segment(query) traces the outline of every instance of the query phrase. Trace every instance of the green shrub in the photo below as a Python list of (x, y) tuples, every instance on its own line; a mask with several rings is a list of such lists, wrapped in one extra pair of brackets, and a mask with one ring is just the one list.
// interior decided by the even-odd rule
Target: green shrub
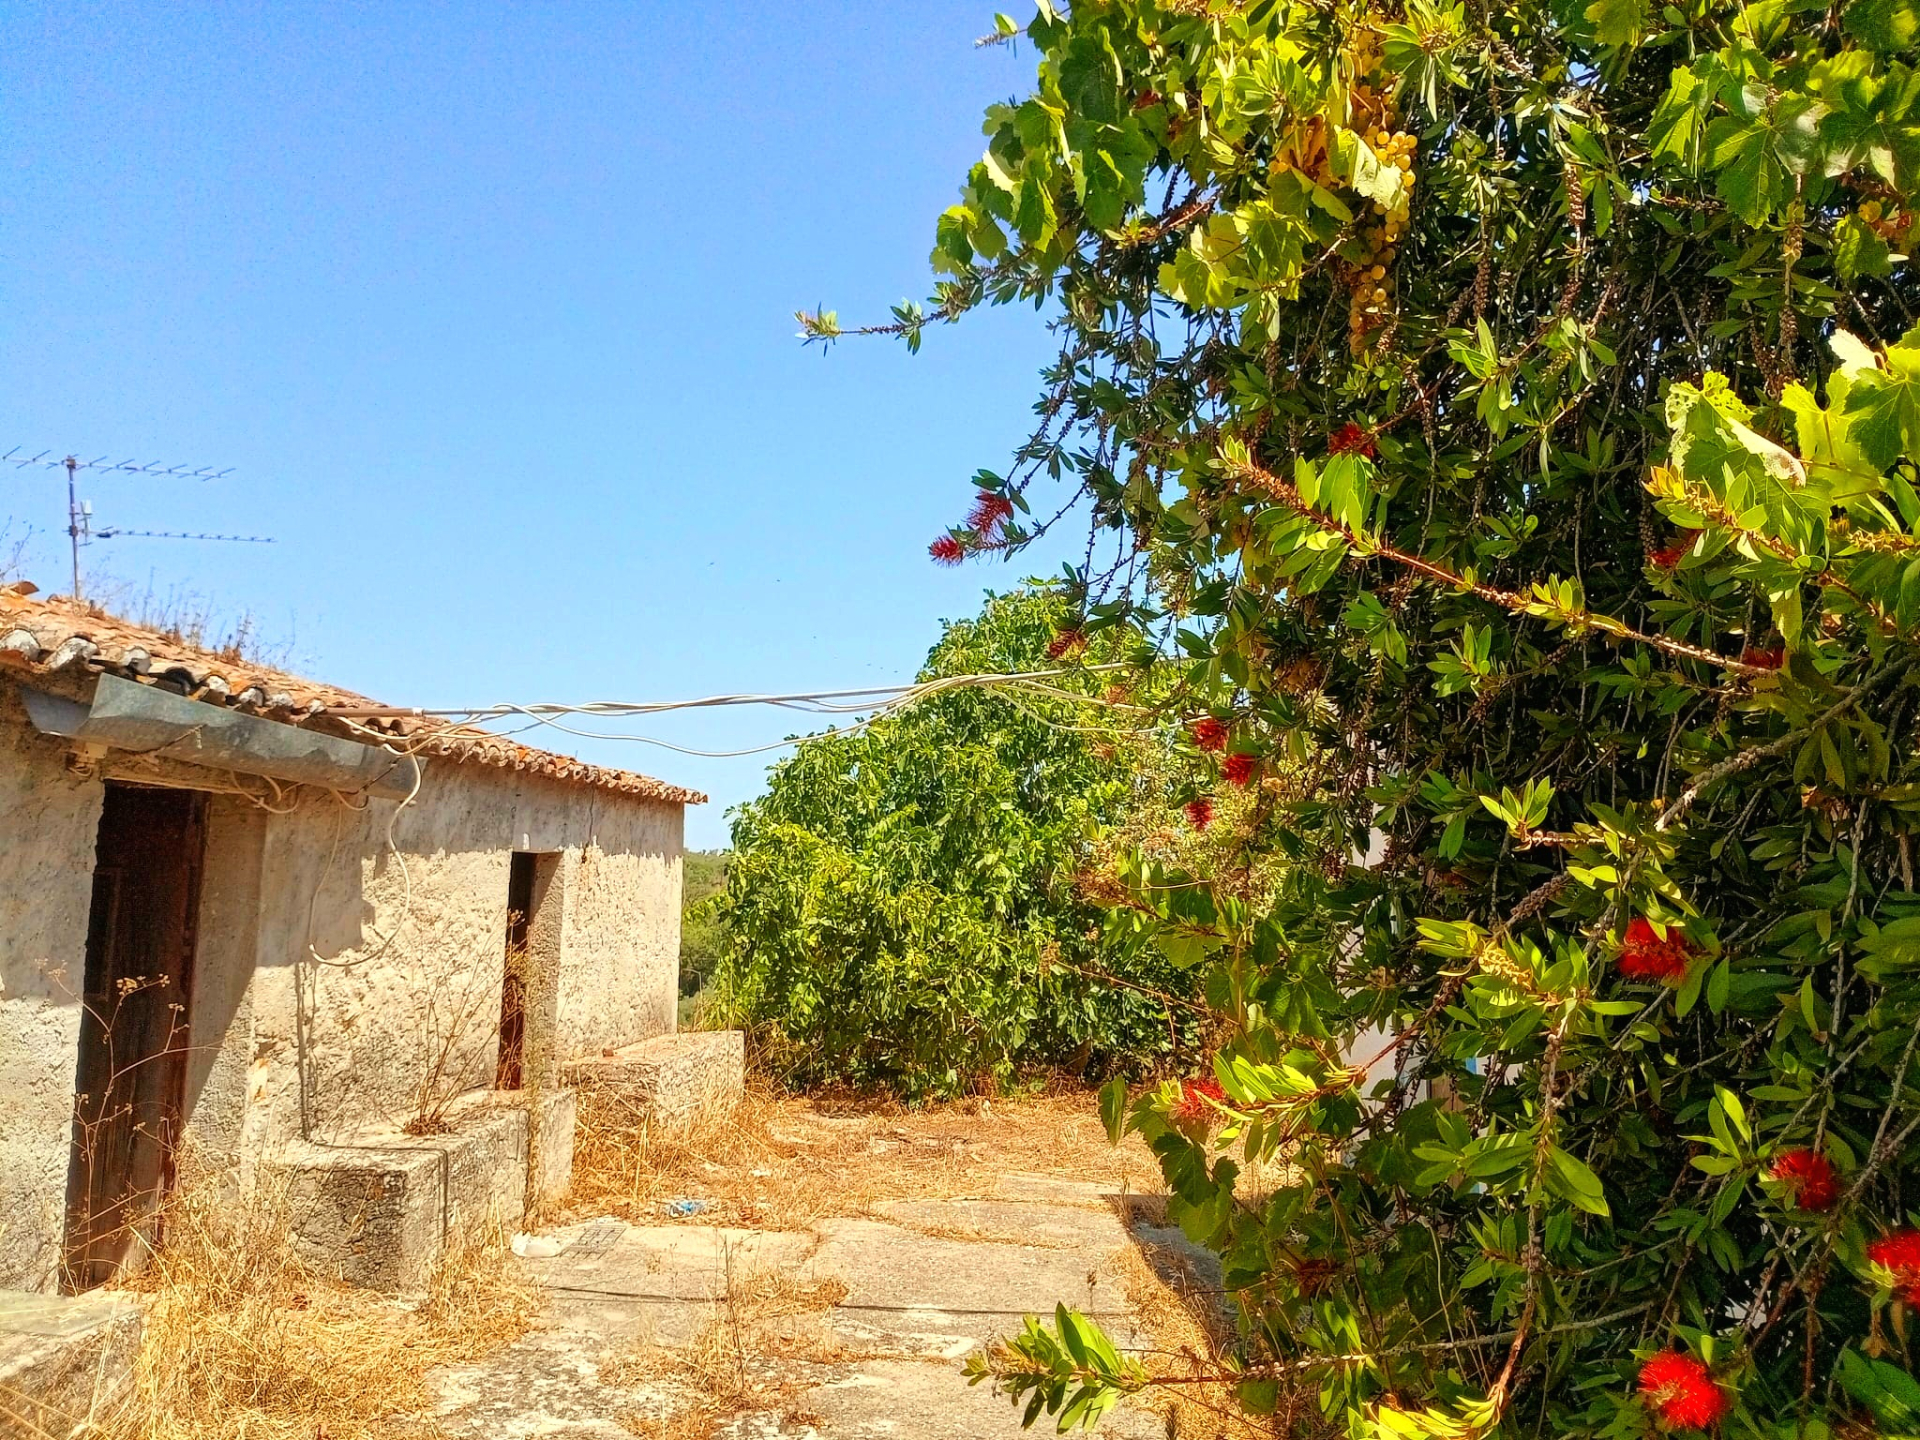
[[(1912, 265), (1920, 158), (1920, 15), (1910, 0), (1488, 0), (1086, 0), (1042, 5), (1024, 34), (1039, 58), (1036, 93), (988, 112), (988, 151), (937, 228), (938, 293), (881, 328), (911, 341), (980, 304), (1037, 300), (1057, 325), (1062, 359), (1043, 376), (1042, 429), (989, 488), (1024, 517), (1090, 497), (1094, 532), (1145, 561), (1186, 681), (1179, 703), (1225, 722), (1234, 752), (1304, 761), (1315, 779), (1249, 840), (1285, 858), (1281, 881), (1251, 902), (1217, 869), (1137, 867), (1128, 924), (1196, 967), (1227, 1031), (1207, 1077), (1107, 1102), (1159, 1152), (1179, 1224), (1220, 1256), (1243, 1322), (1235, 1349), (1195, 1368), (1292, 1433), (1362, 1437), (1630, 1436), (1712, 1430), (1793, 1440), (1920, 1433), (1912, 1316), (1920, 1297), (1920, 890), (1913, 873), (1920, 771), (1920, 287)], [(1065, 1312), (985, 1367), (1009, 1389), (1069, 1424), (1152, 1382)], [(994, 513), (937, 541), (947, 553), (1017, 548), (1041, 528)], [(1126, 617), (1098, 562), (1074, 579), (1089, 627)]]
[[(1191, 1022), (1150, 991), (1189, 992), (1188, 977), (1157, 954), (1123, 961), (1115, 973), (1141, 990), (1092, 977), (1115, 962), (1100, 934), (1102, 915), (1075, 888), (1098, 828), (1124, 818), (1143, 784), (1136, 747), (1114, 731), (1111, 712), (1038, 693), (956, 688), (879, 720), (863, 732), (809, 739), (775, 769), (766, 795), (736, 812), (725, 905), (728, 945), (719, 974), (719, 1005), (755, 1035), (767, 1058), (799, 1084), (833, 1081), (898, 1086), (910, 1094), (947, 1094), (1008, 1083), (1032, 1067), (1141, 1070), (1165, 1062), (1191, 1037)], [(1046, 669), (1066, 605), (1050, 592), (1025, 591), (991, 600), (977, 619), (949, 625), (919, 678)], [(1082, 676), (1071, 683), (1096, 695), (1107, 682)], [(1122, 637), (1110, 632), (1101, 655), (1117, 653)]]
[(723, 908), (716, 902), (726, 889), (727, 871), (731, 856), (729, 851), (689, 851), (684, 854), (680, 960), (680, 991), (683, 998), (693, 998), (709, 984), (718, 967), (727, 940)]

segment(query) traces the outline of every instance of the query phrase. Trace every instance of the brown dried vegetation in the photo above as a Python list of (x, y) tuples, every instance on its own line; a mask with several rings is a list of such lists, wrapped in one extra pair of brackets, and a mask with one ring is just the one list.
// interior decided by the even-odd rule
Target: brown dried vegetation
[(452, 1248), (434, 1272), (425, 1299), (402, 1301), (349, 1288), (306, 1269), (292, 1252), (283, 1207), (267, 1196), (240, 1203), (210, 1186), (175, 1199), (167, 1217), (164, 1247), (131, 1284), (145, 1294), (147, 1314), (132, 1396), (104, 1432), (113, 1440), (336, 1440), (432, 1434), (424, 1375), (435, 1366), (481, 1358), (526, 1333), (541, 1304), (536, 1289), (513, 1270), (500, 1227)]
[(1117, 1151), (1111, 1148), (1085, 1089), (989, 1100), (973, 1099), (911, 1111), (892, 1100), (823, 1094), (797, 1098), (754, 1085), (737, 1104), (708, 1106), (681, 1123), (651, 1121), (615, 1093), (581, 1091), (570, 1209), (578, 1216), (610, 1214), (631, 1220), (658, 1221), (662, 1202), (687, 1196), (706, 1202), (697, 1223), (783, 1230), (804, 1229), (825, 1216), (868, 1215), (877, 1201), (896, 1198), (988, 1194), (997, 1175), (1016, 1172), (1112, 1181), (1129, 1192), (1161, 1189), (1158, 1166), (1135, 1137)]

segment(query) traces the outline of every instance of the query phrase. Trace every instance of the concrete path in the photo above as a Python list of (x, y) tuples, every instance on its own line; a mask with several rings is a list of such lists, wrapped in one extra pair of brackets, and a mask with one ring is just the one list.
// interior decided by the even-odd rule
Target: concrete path
[[(486, 1362), (437, 1373), (439, 1422), (450, 1435), (505, 1440), (527, 1437), (816, 1437), (820, 1440), (975, 1440), (1052, 1432), (1050, 1421), (1023, 1433), (1011, 1402), (963, 1379), (961, 1361), (985, 1342), (1017, 1330), (1028, 1312), (1049, 1315), (1060, 1300), (1097, 1318), (1124, 1347), (1150, 1346), (1125, 1293), (1128, 1253), (1136, 1245), (1109, 1188), (1038, 1175), (1002, 1174), (986, 1196), (882, 1200), (869, 1218), (826, 1218), (807, 1231), (759, 1231), (683, 1223), (638, 1225), (602, 1218), (552, 1232), (559, 1254), (520, 1261), (551, 1297), (545, 1325)], [(1167, 1433), (1164, 1419), (1144, 1409), (1121, 1406), (1096, 1433), (1128, 1440), (1156, 1440)]]

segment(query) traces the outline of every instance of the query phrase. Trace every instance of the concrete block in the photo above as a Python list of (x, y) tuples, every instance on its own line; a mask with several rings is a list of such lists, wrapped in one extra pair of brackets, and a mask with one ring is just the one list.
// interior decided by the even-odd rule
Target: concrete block
[(0, 1436), (67, 1439), (107, 1432), (130, 1403), (133, 1362), (138, 1349), (143, 1315), (137, 1300), (127, 1295), (99, 1293), (76, 1296), (57, 1296), (0, 1291)]
[(370, 1131), (340, 1143), (297, 1142), (284, 1148), (266, 1165), (267, 1184), (281, 1183), (291, 1236), (302, 1261), (353, 1284), (386, 1291), (418, 1292), (451, 1241), (495, 1223), (512, 1228), (526, 1216), (530, 1188), (535, 1205), (564, 1195), (571, 1169), (575, 1103), (571, 1092), (555, 1091), (539, 1098), (533, 1184), (529, 1185), (527, 1107), (514, 1092), (477, 1092), (455, 1103), (449, 1113), (449, 1133), (415, 1137), (395, 1129)]
[(534, 1137), (537, 1143), (533, 1167), (536, 1189), (527, 1201), (538, 1210), (563, 1199), (570, 1187), (577, 1119), (577, 1098), (571, 1090), (561, 1089), (543, 1096), (539, 1126)]
[(570, 1087), (610, 1089), (656, 1119), (684, 1120), (708, 1105), (726, 1105), (738, 1100), (744, 1090), (744, 1039), (741, 1031), (706, 1031), (661, 1035), (597, 1055), (577, 1058), (564, 1066), (563, 1079)]

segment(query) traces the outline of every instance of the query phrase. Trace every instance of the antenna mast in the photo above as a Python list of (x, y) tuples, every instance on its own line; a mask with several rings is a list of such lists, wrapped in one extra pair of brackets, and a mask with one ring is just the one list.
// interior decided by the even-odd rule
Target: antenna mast
[(82, 598), (80, 550), (94, 539), (108, 539), (120, 536), (248, 543), (273, 543), (270, 537), (132, 530), (117, 528), (92, 529), (92, 505), (80, 499), (77, 492), (77, 473), (84, 470), (203, 480), (220, 479), (232, 473), (232, 467), (216, 471), (209, 467), (190, 470), (181, 465), (163, 466), (158, 462), (142, 464), (131, 459), (111, 464), (106, 456), (84, 463), (71, 453), (62, 459), (48, 459), (49, 450), (22, 457), (18, 446), (0, 456), (0, 463), (12, 463), (18, 468), (38, 465), (66, 470), (68, 497), (68, 534), (70, 539), (73, 597), (76, 602)]
[(72, 596), (77, 603), (81, 598), (80, 541), (81, 529), (76, 487), (76, 475), (79, 463), (76, 457), (68, 455), (63, 462), (67, 477), (69, 520), (68, 532), (70, 537), (72, 566)]

